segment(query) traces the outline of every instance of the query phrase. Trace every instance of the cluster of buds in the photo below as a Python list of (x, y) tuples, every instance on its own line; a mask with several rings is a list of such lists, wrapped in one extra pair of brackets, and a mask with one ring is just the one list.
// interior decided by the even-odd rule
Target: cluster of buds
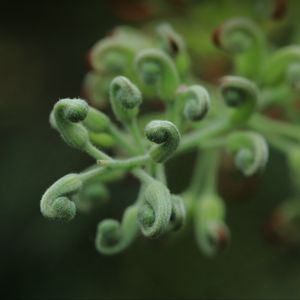
[[(269, 156), (268, 145), (277, 148), (287, 156), (296, 179), (299, 168), (300, 157), (297, 151), (300, 141), (300, 128), (296, 125), (272, 119), (261, 113), (275, 103), (282, 106), (293, 120), (294, 114), (291, 105), (300, 89), (300, 46), (289, 46), (276, 50), (269, 46), (264, 34), (255, 23), (247, 19), (240, 18), (227, 21), (214, 32), (215, 44), (232, 56), (233, 66), (232, 74), (221, 78), (218, 86), (200, 82), (191, 72), (191, 62), (183, 38), (168, 24), (159, 25), (155, 37), (127, 27), (120, 27), (94, 45), (88, 55), (88, 63), (91, 68), (84, 81), (84, 92), (88, 102), (81, 99), (62, 99), (55, 104), (50, 116), (50, 123), (68, 145), (86, 153), (95, 160), (95, 164), (80, 173), (68, 174), (54, 183), (44, 194), (41, 201), (41, 212), (46, 218), (71, 221), (79, 210), (96, 210), (98, 201), (104, 206), (109, 195), (109, 182), (121, 180), (129, 172), (139, 181), (139, 190), (137, 198), (124, 212), (121, 220), (107, 219), (99, 221), (95, 242), (97, 251), (109, 255), (121, 252), (140, 236), (148, 238), (159, 238), (193, 225), (197, 244), (204, 254), (211, 256), (217, 253), (227, 245), (230, 237), (230, 231), (226, 224), (226, 207), (218, 189), (218, 171), (224, 150), (234, 157), (234, 165), (245, 177), (260, 174), (264, 171)], [(179, 195), (169, 190), (165, 163), (176, 163), (175, 158), (189, 151), (197, 156), (190, 184)], [(280, 224), (288, 229), (300, 213), (297, 201), (292, 201), (281, 209), (287, 211), (286, 218)], [(285, 229), (280, 228), (280, 234), (286, 233)]]

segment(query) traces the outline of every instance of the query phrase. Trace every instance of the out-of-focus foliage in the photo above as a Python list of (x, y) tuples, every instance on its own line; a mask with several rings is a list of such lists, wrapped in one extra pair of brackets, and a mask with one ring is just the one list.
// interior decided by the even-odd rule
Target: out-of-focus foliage
[[(210, 44), (212, 30), (227, 19), (239, 16), (254, 17), (255, 21), (266, 20), (268, 1), (215, 1), (189, 1), (191, 12), (201, 11), (201, 5), (223, 7), (212, 15), (203, 12), (202, 17), (194, 20), (185, 17), (180, 28), (180, 18), (185, 15), (185, 10), (180, 6), (161, 1), (156, 3), (167, 3), (162, 14), (158, 8), (148, 19), (124, 20), (117, 11), (117, 6), (94, 1), (87, 4), (72, 2), (38, 4), (34, 2), (4, 4), (1, 10), (0, 52), (0, 77), (2, 83), (0, 93), (1, 133), (3, 137), (1, 147), (1, 188), (1, 273), (2, 293), (8, 297), (47, 298), (201, 298), (283, 298), (299, 299), (299, 253), (281, 246), (273, 247), (261, 238), (262, 227), (273, 208), (294, 193), (289, 178), (284, 157), (278, 151), (272, 151), (270, 163), (259, 183), (255, 178), (245, 181), (239, 173), (229, 167), (233, 164), (228, 157), (223, 161), (220, 176), (220, 189), (229, 211), (228, 225), (232, 230), (233, 241), (230, 250), (213, 260), (204, 259), (196, 248), (190, 232), (176, 240), (141, 241), (120, 256), (110, 257), (99, 256), (92, 246), (97, 221), (107, 216), (118, 219), (135, 194), (131, 178), (127, 178), (120, 184), (110, 186), (113, 199), (125, 199), (122, 203), (115, 201), (88, 216), (81, 214), (71, 225), (47, 223), (40, 215), (38, 205), (41, 194), (57, 177), (72, 171), (78, 171), (91, 161), (65, 146), (50, 127), (47, 121), (49, 111), (57, 99), (68, 95), (76, 97), (81, 96), (80, 86), (85, 73), (83, 57), (89, 48), (114, 26), (124, 23), (144, 25), (144, 21), (163, 20), (172, 23), (175, 29), (187, 36), (189, 28), (184, 28), (185, 21), (196, 24), (201, 22), (201, 29), (205, 34), (203, 40), (193, 39), (187, 44), (196, 43), (195, 49), (206, 43), (216, 53), (208, 60), (197, 60), (199, 54), (190, 47), (190, 52), (199, 63), (191, 65), (202, 78), (214, 80), (230, 70), (230, 59)], [(265, 28), (271, 28), (269, 35), (278, 45), (287, 45), (292, 39), (296, 44), (299, 40), (298, 21), (299, 1), (289, 1), (287, 13), (279, 23), (268, 20)], [(167, 165), (170, 187), (175, 192), (180, 192), (188, 182), (194, 161), (191, 156), (187, 155), (175, 165)], [(274, 106), (267, 114), (282, 117), (282, 110)], [(208, 68), (213, 60), (219, 68)], [(181, 181), (177, 180), (178, 169), (182, 171)], [(224, 14), (224, 18), (218, 18), (218, 13)]]

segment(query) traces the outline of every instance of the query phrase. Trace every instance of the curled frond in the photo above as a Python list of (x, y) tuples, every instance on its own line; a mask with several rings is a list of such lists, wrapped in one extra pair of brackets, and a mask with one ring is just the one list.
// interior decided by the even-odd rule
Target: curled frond
[[(287, 79), (292, 77), (295, 82), (295, 73), (292, 66), (300, 63), (300, 46), (289, 46), (282, 48), (271, 55), (264, 65), (262, 71), (261, 79), (264, 85), (274, 85)], [(299, 73), (297, 69), (296, 75), (296, 79), (299, 80)]]
[(210, 107), (210, 98), (208, 93), (206, 89), (199, 85), (195, 85), (185, 88), (179, 92), (180, 97), (181, 97), (185, 104), (184, 109), (184, 116), (185, 116), (187, 120), (194, 121), (198, 121), (204, 118), (208, 111)]
[(90, 63), (93, 69), (99, 72), (103, 72), (117, 74), (117, 73), (121, 74), (125, 72), (126, 68), (131, 65), (135, 55), (135, 50), (133, 45), (122, 39), (114, 39), (109, 37), (100, 41), (91, 49), (90, 56)]
[(89, 141), (88, 133), (84, 126), (78, 122), (82, 121), (88, 116), (89, 107), (87, 103), (83, 100), (79, 99), (62, 99), (57, 102), (54, 106), (52, 114), (50, 118), (52, 124), (60, 133), (65, 142), (71, 146), (80, 150), (84, 150)]
[(215, 194), (204, 194), (198, 201), (195, 207), (195, 228), (196, 240), (199, 246), (203, 253), (209, 256), (212, 256), (223, 250), (227, 245), (230, 238), (230, 234), (228, 228), (224, 222), (225, 216), (225, 208), (222, 200)]
[(213, 37), (214, 43), (219, 47), (228, 52), (233, 54), (235, 58), (235, 65), (237, 73), (248, 77), (254, 77), (264, 56), (265, 48), (266, 48), (264, 36), (259, 27), (251, 20), (244, 18), (235, 18), (227, 21), (215, 30)]
[(181, 36), (174, 30), (170, 24), (166, 23), (162, 23), (157, 27), (157, 31), (162, 44), (162, 48), (169, 54), (172, 56), (177, 56), (180, 52), (185, 51), (185, 44)]
[(134, 240), (138, 232), (137, 213), (137, 206), (129, 206), (125, 211), (121, 223), (113, 219), (107, 219), (102, 221), (98, 225), (95, 242), (96, 249), (101, 253), (107, 255), (113, 255), (119, 253), (127, 248)]
[(173, 29), (171, 25), (167, 23), (163, 23), (158, 26), (157, 31), (161, 42), (162, 48), (165, 51), (172, 57), (174, 58), (177, 69), (181, 76), (182, 77), (186, 76), (189, 66), (189, 58), (186, 51), (186, 47), (184, 42), (181, 36)]
[(102, 73), (106, 73), (117, 75), (128, 75), (132, 70), (132, 63), (135, 55), (138, 50), (148, 47), (151, 41), (148, 37), (143, 34), (138, 30), (127, 26), (119, 26), (112, 31), (109, 36), (101, 40), (92, 47), (89, 57), (89, 61), (92, 68), (98, 72)]
[(171, 196), (169, 191), (167, 187), (159, 181), (153, 180), (146, 188), (143, 195), (142, 200), (139, 206), (138, 216), (138, 220), (140, 228), (144, 236), (151, 238), (158, 237), (168, 230), (172, 212), (172, 207)]
[(162, 51), (157, 49), (146, 49), (139, 52), (135, 60), (135, 63), (140, 80), (146, 85), (153, 86), (156, 90), (159, 96), (162, 100), (167, 101), (175, 101), (175, 93), (178, 87), (179, 83), (179, 78), (178, 73), (174, 64), (170, 57)]
[(186, 210), (185, 205), (183, 200), (180, 196), (176, 195), (171, 195), (172, 209), (172, 213), (170, 219), (170, 229), (173, 230), (179, 230), (184, 224), (186, 216)]
[(216, 46), (220, 47), (225, 50), (229, 52), (236, 53), (240, 53), (245, 51), (251, 47), (255, 43), (261, 43), (263, 36), (261, 31), (259, 27), (251, 20), (244, 18), (235, 18), (229, 20), (225, 22), (215, 31), (214, 40)]
[(79, 192), (82, 186), (82, 182), (78, 174), (68, 174), (57, 181), (51, 186), (47, 189), (42, 198), (40, 204), (40, 208), (43, 215), (48, 218), (61, 220), (68, 221), (74, 218), (76, 214), (76, 207), (74, 202), (70, 199), (72, 195)]
[(237, 124), (246, 122), (249, 118), (255, 111), (258, 105), (258, 90), (255, 84), (251, 81), (245, 78), (240, 77), (236, 76), (224, 76), (221, 81), (221, 92), (227, 106), (231, 107), (232, 109), (230, 118), (232, 123)]
[(150, 155), (155, 162), (161, 163), (166, 161), (176, 150), (179, 145), (180, 141), (180, 134), (176, 126), (172, 123), (168, 121), (160, 120), (150, 121), (146, 127), (145, 130), (146, 137), (152, 142), (160, 145), (153, 147), (150, 151)]
[(249, 132), (235, 132), (229, 135), (227, 139), (227, 149), (231, 152), (235, 153), (235, 163), (238, 169), (246, 176), (250, 176), (263, 171), (268, 160), (268, 146), (264, 137), (257, 133), (248, 131)]
[(110, 86), (110, 99), (113, 111), (116, 117), (119, 121), (125, 122), (130, 120), (137, 115), (139, 106), (142, 102), (142, 96), (140, 91), (130, 80), (123, 76), (117, 76), (112, 82)]

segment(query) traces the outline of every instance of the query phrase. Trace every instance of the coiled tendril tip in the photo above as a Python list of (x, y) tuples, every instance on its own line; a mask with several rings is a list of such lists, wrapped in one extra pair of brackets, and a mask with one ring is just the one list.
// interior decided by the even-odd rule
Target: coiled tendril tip
[(110, 90), (110, 96), (111, 104), (113, 111), (115, 115), (118, 120), (123, 122), (127, 122), (137, 115), (139, 106), (142, 102), (142, 96), (139, 90), (130, 80), (123, 76), (118, 76), (111, 81)]
[(146, 127), (145, 130), (146, 137), (151, 141), (159, 145), (154, 147), (150, 151), (150, 155), (155, 162), (160, 163), (165, 162), (176, 150), (179, 145), (180, 141), (180, 134), (176, 126), (172, 122), (161, 120), (150, 121)]
[(232, 123), (238, 125), (247, 121), (250, 117), (255, 111), (258, 106), (258, 90), (255, 84), (251, 81), (245, 78), (240, 77), (236, 76), (227, 76), (222, 78), (221, 83), (221, 92), (226, 104), (233, 109), (230, 118)]
[(70, 174), (63, 177), (57, 181), (51, 186), (47, 190), (44, 194), (41, 200), (40, 206), (42, 214), (46, 217), (50, 219), (56, 219), (65, 221), (69, 221), (75, 217), (76, 213), (76, 207), (75, 203), (71, 199), (72, 195), (79, 192), (82, 186), (82, 182), (78, 174)]

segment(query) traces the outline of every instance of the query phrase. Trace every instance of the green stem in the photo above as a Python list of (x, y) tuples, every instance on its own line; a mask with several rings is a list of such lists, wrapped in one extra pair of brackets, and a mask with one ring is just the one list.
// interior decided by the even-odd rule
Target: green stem
[(179, 109), (179, 103), (178, 99), (173, 100), (175, 101), (168, 101), (166, 104), (168, 120), (175, 124), (177, 127), (179, 124), (179, 118), (180, 114)]
[(227, 119), (218, 122), (214, 122), (210, 125), (204, 128), (202, 128), (198, 130), (183, 137), (178, 149), (175, 154), (180, 154), (198, 146), (201, 146), (200, 143), (209, 138), (224, 134), (230, 131), (233, 127), (233, 125)]
[[(104, 156), (106, 157), (102, 157), (102, 152), (97, 149), (96, 150), (94, 154), (95, 154), (95, 158), (98, 160), (106, 160), (106, 163), (111, 163), (112, 168), (115, 169), (127, 170), (131, 168), (139, 166), (151, 160), (151, 158), (147, 155), (141, 156), (126, 160), (122, 161), (117, 161), (113, 159), (110, 156), (106, 155)], [(96, 168), (80, 173), (80, 176), (83, 181), (93, 178), (93, 177), (104, 173), (111, 170), (111, 168), (103, 167), (99, 167), (101, 168)], [(147, 184), (153, 181), (154, 179), (142, 169), (135, 169), (130, 171), (133, 175), (140, 179), (143, 183), (147, 183)], [(93, 151), (95, 150), (94, 148)]]
[(204, 181), (205, 171), (206, 170), (205, 165), (206, 161), (203, 160), (203, 151), (202, 153), (199, 149), (197, 153), (196, 160), (194, 170), (190, 184), (188, 190), (187, 190), (190, 195), (194, 198), (196, 197), (201, 189), (200, 187), (202, 182)]
[(217, 170), (219, 159), (218, 151), (212, 150), (204, 151), (198, 151), (195, 168), (194, 169), (194, 173), (189, 187), (188, 192), (193, 198), (197, 198), (200, 193), (211, 193), (215, 192), (216, 188)]
[(300, 141), (300, 127), (280, 121), (277, 121), (267, 117), (260, 115), (254, 115), (249, 122), (249, 126), (256, 130), (272, 133), (277, 134), (281, 134), (289, 138), (294, 139)]
[(205, 150), (210, 149), (220, 148), (220, 147), (224, 146), (226, 142), (226, 138), (224, 137), (218, 137), (216, 138), (208, 139), (208, 140), (203, 142), (203, 144), (199, 146), (200, 148)]
[(105, 173), (106, 171), (108, 171), (103, 168), (93, 168), (93, 169), (83, 172), (79, 173), (79, 175), (82, 181), (86, 181), (94, 177)]
[(274, 134), (266, 134), (263, 132), (262, 132), (269, 143), (275, 148), (282, 152), (287, 154), (289, 153), (297, 147), (297, 145), (290, 141), (282, 137), (280, 137)]
[(144, 170), (140, 169), (134, 169), (136, 170), (132, 170), (131, 173), (136, 177), (142, 181), (140, 182), (142, 182), (147, 185), (148, 184), (152, 182), (153, 182), (154, 179), (147, 173)]
[(90, 143), (88, 143), (85, 149), (85, 152), (92, 157), (98, 160), (99, 159), (104, 159), (111, 160), (111, 157), (106, 154), (100, 150), (95, 147), (95, 146)]
[(139, 129), (137, 123), (136, 118), (133, 118), (130, 123), (126, 124), (126, 126), (129, 131), (132, 135), (137, 146), (139, 154), (140, 153), (144, 153), (145, 151), (145, 146), (144, 146), (142, 137)]
[(208, 150), (210, 151), (205, 151), (205, 155), (204, 160), (205, 158), (208, 162), (209, 161), (205, 178), (205, 182), (203, 186), (203, 193), (207, 193), (212, 194), (217, 192), (217, 186), (219, 159), (219, 151), (217, 150), (212, 150), (214, 151)]
[(148, 155), (143, 155), (127, 159), (121, 160), (98, 160), (97, 163), (102, 166), (106, 168), (113, 169), (127, 169), (127, 170), (138, 167), (144, 165), (151, 160), (151, 157), (147, 154)]
[(155, 174), (157, 179), (166, 185), (167, 183), (167, 179), (166, 175), (165, 168), (164, 164), (156, 164), (155, 167)]

